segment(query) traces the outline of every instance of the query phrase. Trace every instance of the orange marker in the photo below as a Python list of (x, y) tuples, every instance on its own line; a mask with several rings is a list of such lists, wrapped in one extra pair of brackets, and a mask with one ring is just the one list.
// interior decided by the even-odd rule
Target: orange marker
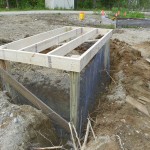
[(126, 16), (126, 12), (124, 12), (124, 16)]
[(103, 16), (105, 16), (105, 13), (103, 9), (101, 12), (102, 17)]

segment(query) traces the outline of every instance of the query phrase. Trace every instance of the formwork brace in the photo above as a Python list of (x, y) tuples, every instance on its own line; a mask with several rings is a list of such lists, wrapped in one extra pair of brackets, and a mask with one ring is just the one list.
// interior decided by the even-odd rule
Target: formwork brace
[(44, 103), (32, 93), (16, 80), (6, 71), (2, 68), (0, 68), (0, 74), (2, 79), (9, 84), (16, 90), (21, 94), (35, 106), (39, 109), (49, 117), (53, 120), (51, 121), (56, 121), (54, 122), (63, 128), (68, 132), (70, 132), (69, 126), (67, 121), (58, 114)]

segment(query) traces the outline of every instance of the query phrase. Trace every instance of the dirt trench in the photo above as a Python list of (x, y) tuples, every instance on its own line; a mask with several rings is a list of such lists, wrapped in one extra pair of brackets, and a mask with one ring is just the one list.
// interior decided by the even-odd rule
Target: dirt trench
[[(92, 140), (92, 136), (89, 141), (88, 150), (92, 149), (93, 150), (118, 150), (122, 149), (127, 150), (150, 150), (150, 118), (129, 104), (125, 102), (126, 96), (129, 95), (136, 99), (140, 96), (143, 96), (150, 99), (150, 64), (141, 56), (141, 52), (136, 49), (132, 48), (132, 46), (124, 42), (117, 40), (119, 39), (115, 39), (111, 41), (111, 67), (110, 71), (112, 79), (113, 79), (108, 91), (102, 98), (99, 98), (99, 104), (96, 110), (90, 115), (94, 116), (93, 119), (95, 120), (93, 124), (95, 132), (97, 136), (97, 141)], [(148, 108), (150, 107), (150, 103), (145, 103)]]

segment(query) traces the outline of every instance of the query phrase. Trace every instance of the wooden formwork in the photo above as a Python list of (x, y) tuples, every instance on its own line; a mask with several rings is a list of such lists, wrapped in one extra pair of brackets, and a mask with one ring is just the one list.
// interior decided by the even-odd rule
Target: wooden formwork
[[(17, 62), (35, 65), (63, 70), (70, 72), (70, 121), (72, 121), (77, 128), (78, 125), (78, 109), (80, 93), (79, 91), (80, 87), (80, 73), (86, 66), (109, 40), (112, 35), (112, 30), (110, 29), (91, 28), (87, 27), (73, 27), (67, 26), (61, 28), (50, 31), (33, 36), (23, 39), (7, 44), (0, 46), (0, 58), (1, 60)], [(94, 44), (87, 50), (83, 54), (79, 55), (75, 55), (67, 56), (68, 52), (69, 53), (82, 44), (86, 42), (89, 42), (94, 40)], [(54, 46), (58, 46), (55, 49), (42, 53), (47, 49)], [(99, 35), (103, 36), (99, 39), (96, 39)], [(55, 121), (54, 117), (53, 118)]]

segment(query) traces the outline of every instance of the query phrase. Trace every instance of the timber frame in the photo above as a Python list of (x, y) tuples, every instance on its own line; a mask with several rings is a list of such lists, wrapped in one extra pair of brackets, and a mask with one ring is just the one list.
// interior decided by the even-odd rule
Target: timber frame
[[(79, 72), (83, 69), (96, 54), (100, 49), (110, 38), (112, 34), (112, 30), (110, 29), (89, 28), (87, 27), (70, 27), (66, 26), (61, 28), (50, 31), (33, 36), (13, 42), (2, 46), (0, 46), (0, 59), (5, 60), (30, 64), (46, 67), (51, 68), (59, 69), (68, 71)], [(77, 57), (66, 57), (65, 55), (83, 43), (88, 41), (89, 40), (93, 40), (99, 35), (100, 35), (104, 36), (100, 39), (95, 39), (96, 43), (92, 46), (84, 53), (81, 56)], [(45, 51), (44, 50), (56, 45), (60, 45), (60, 46), (48, 53), (44, 54), (43, 54), (39, 52)], [(68, 42), (66, 41), (69, 40)]]
[[(101, 49), (105, 44), (108, 45), (105, 49), (109, 48), (109, 41), (112, 35), (112, 29), (105, 29), (85, 27), (77, 27), (68, 26), (60, 28), (54, 30), (35, 35), (27, 38), (16, 41), (0, 46), (0, 60), (2, 60), (5, 62), (3, 64), (8, 61), (18, 62), (46, 67), (68, 71), (70, 74), (70, 120), (75, 126), (77, 130), (79, 126), (79, 113), (78, 108), (80, 96), (80, 73), (92, 59)], [(64, 128), (68, 131), (67, 121), (65, 120), (55, 112), (51, 108), (47, 106), (39, 99), (29, 91), (22, 85), (15, 80), (7, 73), (7, 69), (1, 66), (0, 73), (5, 74), (6, 78), (2, 78), (7, 82), (23, 95), (36, 106), (35, 104), (38, 102), (44, 112), (50, 112), (53, 114), (49, 117), (57, 122), (60, 126)], [(79, 55), (73, 55), (70, 57), (66, 56), (66, 55), (85, 42), (89, 42), (90, 41), (95, 41), (95, 43), (87, 50), (83, 54)], [(41, 53), (45, 51), (45, 50), (54, 46), (58, 47), (46, 53)], [(99, 35), (103, 36), (100, 39), (96, 39)]]

